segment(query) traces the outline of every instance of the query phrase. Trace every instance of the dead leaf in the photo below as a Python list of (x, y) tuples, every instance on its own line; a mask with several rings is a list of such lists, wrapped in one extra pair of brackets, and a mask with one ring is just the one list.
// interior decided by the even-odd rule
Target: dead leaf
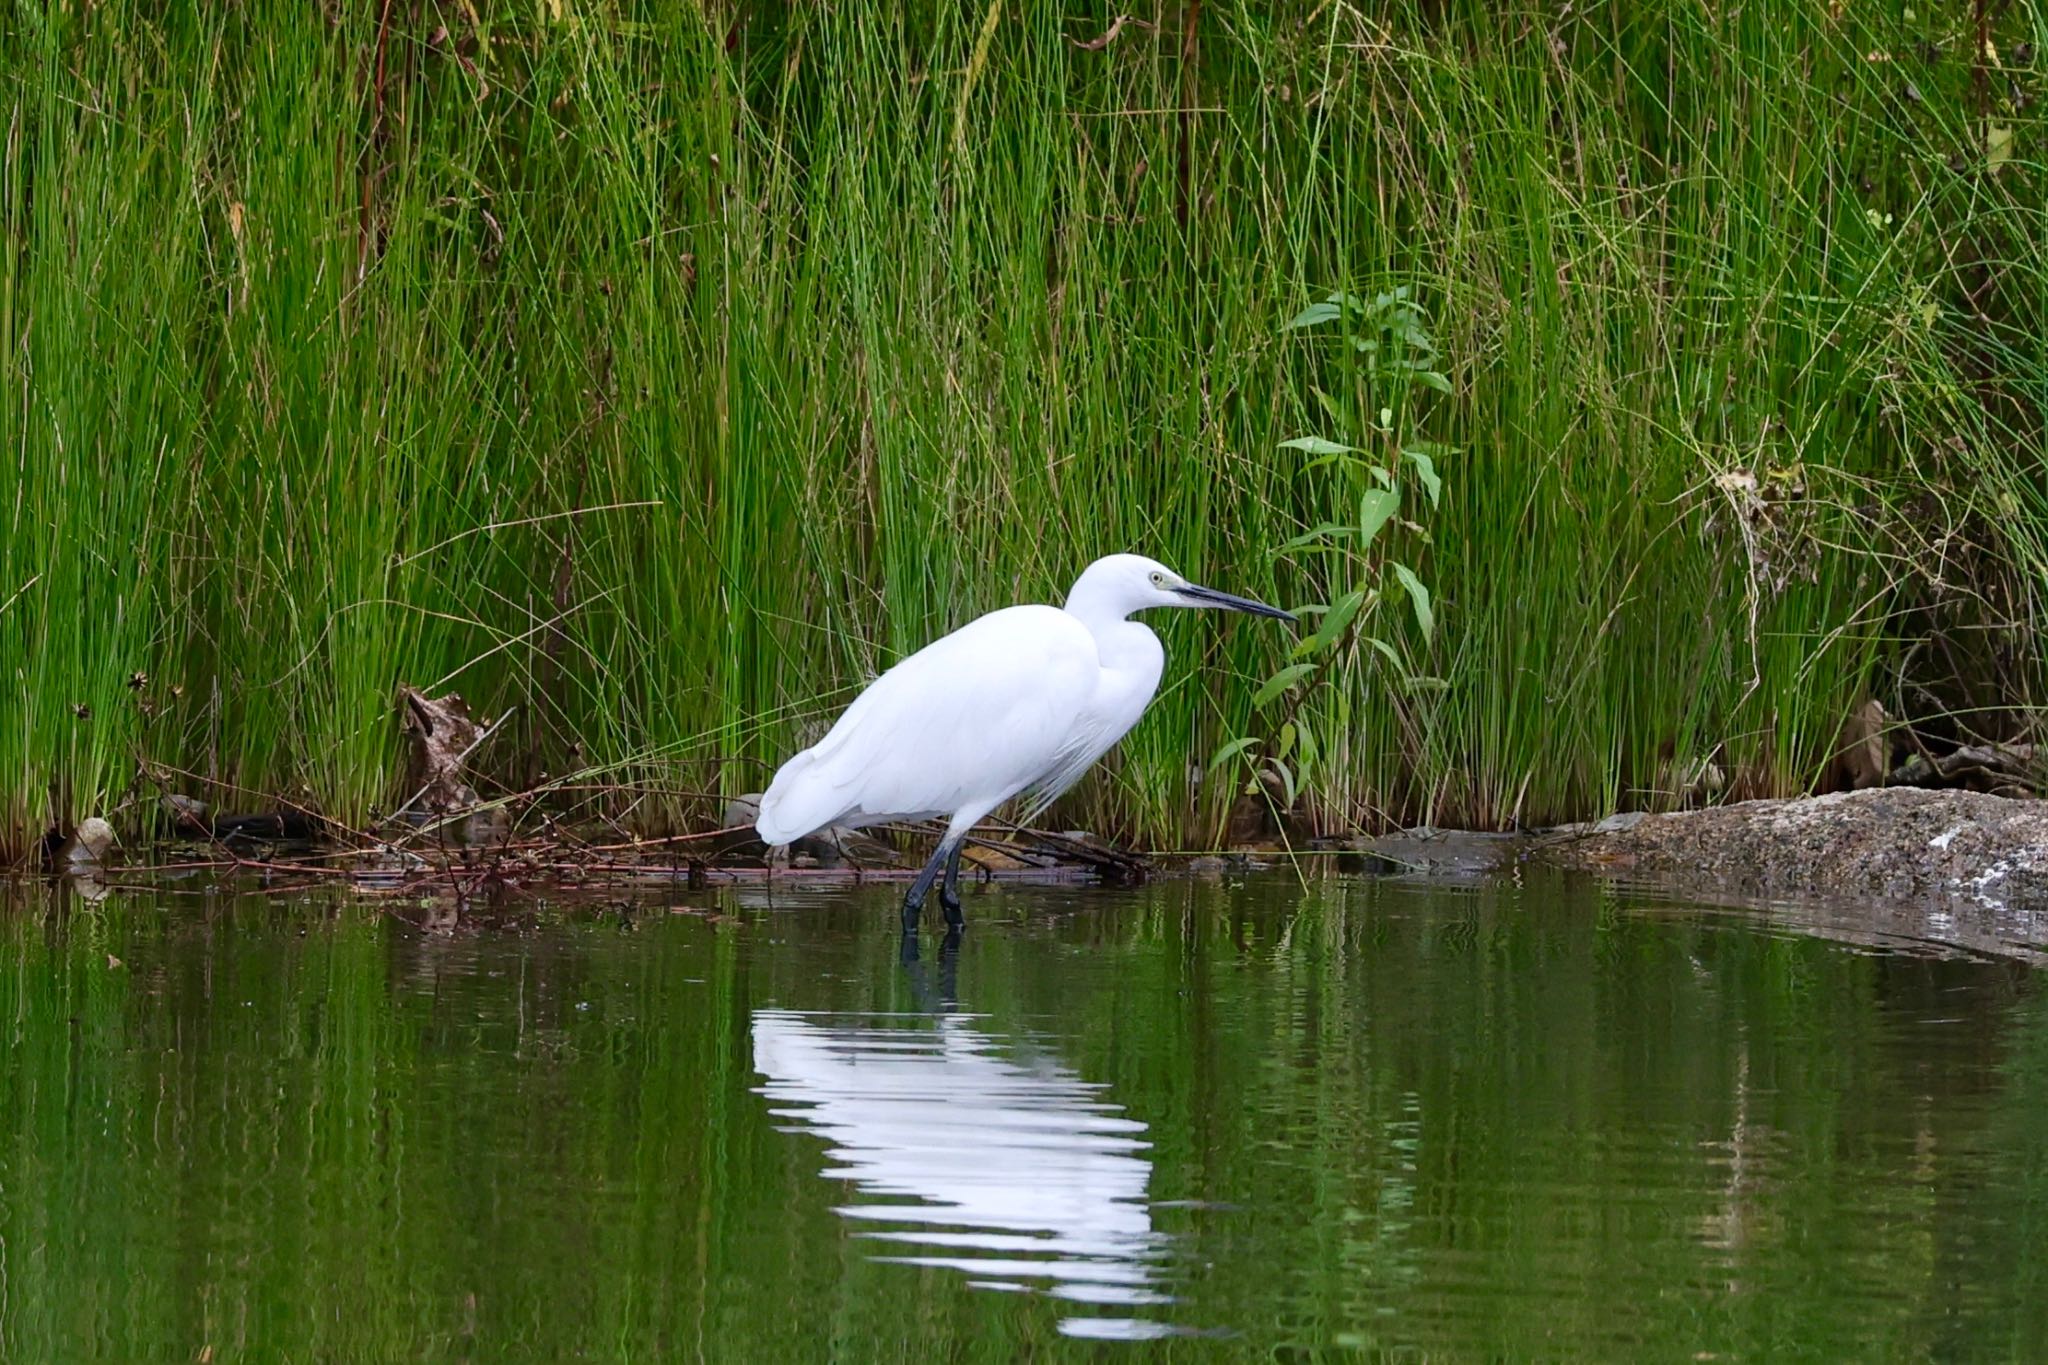
[(2008, 125), (1994, 125), (1987, 126), (1986, 143), (1987, 170), (1996, 171), (2011, 159), (2014, 129)]
[(1155, 25), (1127, 14), (1118, 14), (1108, 29), (1095, 39), (1085, 41), (1069, 38), (1069, 42), (1078, 49), (1084, 51), (1101, 51), (1117, 40), (1125, 26), (1129, 24), (1152, 31)]
[(484, 727), (470, 716), (467, 701), (456, 692), (434, 699), (409, 686), (400, 688), (403, 728), (412, 748), (412, 784), (421, 791), (420, 799), (430, 811), (445, 812), (465, 809), (476, 804), (476, 793), (463, 776), (463, 763), (484, 733)]

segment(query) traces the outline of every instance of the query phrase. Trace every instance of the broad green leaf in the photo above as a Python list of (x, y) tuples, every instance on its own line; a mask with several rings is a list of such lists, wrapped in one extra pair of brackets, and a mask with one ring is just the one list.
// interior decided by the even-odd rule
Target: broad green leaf
[(1319, 388), (1313, 388), (1312, 391), (1320, 406), (1331, 422), (1341, 428), (1345, 424), (1339, 406), (1333, 397)]
[(1417, 622), (1426, 642), (1431, 638), (1433, 630), (1433, 610), (1428, 590), (1414, 573), (1405, 565), (1395, 562), (1390, 565), (1391, 570), (1409, 594)]
[(1405, 675), (1405, 667), (1397, 652), (1389, 643), (1377, 637), (1367, 637), (1366, 642), (1384, 656), (1389, 663)]
[(1282, 668), (1266, 680), (1253, 696), (1252, 703), (1255, 708), (1264, 706), (1294, 684), (1315, 671), (1316, 665), (1312, 663), (1295, 663)]
[(1206, 765), (1205, 773), (1212, 773), (1223, 764), (1256, 745), (1259, 740), (1251, 737), (1242, 737), (1227, 742), (1218, 749)]
[(1394, 329), (1405, 346), (1431, 356), (1435, 355), (1437, 349), (1433, 341), (1415, 318), (1405, 316)]
[(1445, 375), (1435, 370), (1418, 370), (1414, 377), (1426, 386), (1446, 395), (1452, 394), (1453, 390), (1451, 383)]
[(1282, 779), (1285, 789), (1283, 809), (1291, 809), (1296, 801), (1298, 790), (1298, 783), (1295, 771), (1289, 764), (1277, 763), (1273, 766)]
[(1403, 688), (1412, 693), (1441, 693), (1448, 691), (1448, 682), (1442, 678), (1431, 676), (1410, 676), (1403, 680)]
[(1341, 468), (1353, 485), (1361, 488), (1368, 479), (1384, 488), (1393, 489), (1394, 481), (1385, 468), (1362, 457), (1368, 452), (1357, 452), (1326, 456), (1310, 461), (1302, 466), (1303, 473), (1328, 465), (1334, 465)]
[(1399, 509), (1399, 492), (1391, 489), (1370, 489), (1362, 495), (1360, 501), (1360, 549), (1366, 548)]
[(1418, 474), (1424, 485), (1432, 507), (1437, 506), (1440, 498), (1441, 482), (1433, 461), (1422, 446), (1403, 446), (1402, 457), (1415, 465)]
[(1355, 477), (1362, 463), (1356, 456), (1352, 449), (1347, 447), (1345, 451), (1318, 457), (1307, 462), (1301, 467), (1304, 473), (1329, 465), (1335, 465), (1344, 469), (1347, 473)]
[(1300, 766), (1305, 770), (1311, 768), (1317, 760), (1319, 753), (1313, 734), (1308, 728), (1302, 726), (1298, 728), (1297, 748)]
[(1334, 320), (1342, 314), (1339, 305), (1328, 302), (1321, 302), (1309, 306), (1283, 325), (1283, 330), (1293, 330), (1322, 324)]
[(1318, 456), (1333, 456), (1358, 452), (1358, 448), (1312, 435), (1293, 438), (1278, 443), (1278, 448), (1296, 450)]
[(1322, 523), (1284, 543), (1279, 552), (1284, 553), (1322, 541), (1355, 535), (1358, 528), (1335, 523)]
[[(1310, 659), (1323, 652), (1327, 644), (1327, 638), (1322, 629), (1297, 638), (1288, 652), (1287, 657), (1292, 660)], [(1319, 605), (1311, 607), (1291, 609), (1298, 618), (1314, 614), (1327, 616), (1329, 608)]]
[(1366, 593), (1363, 589), (1350, 591), (1336, 601), (1310, 640), (1316, 651), (1335, 645), (1358, 614), (1366, 599)]
[(1284, 762), (1294, 750), (1297, 733), (1296, 725), (1291, 720), (1283, 725), (1275, 748), (1274, 757), (1275, 762)]

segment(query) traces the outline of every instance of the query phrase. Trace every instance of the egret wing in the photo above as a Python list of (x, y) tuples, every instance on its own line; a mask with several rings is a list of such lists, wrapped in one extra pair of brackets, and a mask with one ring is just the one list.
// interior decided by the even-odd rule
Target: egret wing
[(1101, 667), (1092, 635), (1077, 620), (1050, 606), (1019, 606), (990, 613), (896, 664), (860, 695), (819, 744), (785, 765), (762, 803), (763, 836), (785, 841), (829, 824), (861, 824), (971, 812), (975, 818), (1071, 764), (1076, 751), (1088, 747), (1089, 706)]

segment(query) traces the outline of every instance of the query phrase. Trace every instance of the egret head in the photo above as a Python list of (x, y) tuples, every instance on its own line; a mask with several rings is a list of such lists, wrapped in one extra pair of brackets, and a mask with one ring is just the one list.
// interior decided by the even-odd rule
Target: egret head
[(1084, 571), (1067, 597), (1066, 610), (1081, 615), (1104, 613), (1120, 619), (1134, 612), (1154, 608), (1215, 608), (1293, 621), (1291, 614), (1257, 601), (1194, 584), (1157, 561), (1135, 554), (1114, 554), (1095, 561)]

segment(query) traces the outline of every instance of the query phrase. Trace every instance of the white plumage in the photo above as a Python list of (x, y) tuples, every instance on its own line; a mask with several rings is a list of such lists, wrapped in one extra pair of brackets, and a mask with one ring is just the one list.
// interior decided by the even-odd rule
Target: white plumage
[(951, 924), (960, 924), (956, 888), (959, 843), (972, 826), (1012, 798), (1028, 794), (1039, 807), (1073, 784), (1138, 721), (1157, 690), (1164, 663), (1164, 649), (1151, 629), (1125, 618), (1145, 608), (1209, 606), (1291, 619), (1274, 607), (1196, 586), (1147, 557), (1120, 553), (1098, 560), (1078, 578), (1063, 608), (1026, 604), (993, 611), (925, 647), (885, 672), (852, 703), (822, 740), (782, 765), (761, 802), (756, 828), (768, 844), (786, 844), (829, 825), (858, 826), (885, 821), (947, 817), (949, 822), (937, 852), (905, 900), (905, 929), (914, 933), (917, 912), (942, 861), (951, 860), (941, 898)]

